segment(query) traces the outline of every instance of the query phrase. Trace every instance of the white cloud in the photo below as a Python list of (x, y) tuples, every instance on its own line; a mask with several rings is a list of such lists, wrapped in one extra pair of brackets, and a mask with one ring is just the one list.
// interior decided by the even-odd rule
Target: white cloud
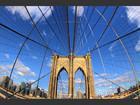
[(29, 83), (32, 83), (36, 81), (37, 80), (28, 80)]
[(108, 76), (110, 74), (104, 73), (103, 73), (99, 76)]
[(54, 10), (54, 7), (52, 6), (40, 6), (41, 9), (44, 14), (47, 10), (47, 14), (46, 12), (45, 16), (47, 18), (51, 15), (53, 10)]
[[(10, 75), (10, 72), (12, 71), (10, 71), (12, 67), (13, 66), (5, 65), (0, 65), (0, 74), (1, 76)], [(17, 79), (19, 79), (19, 75), (18, 77), (15, 73), (14, 75), (13, 73), (12, 78)]]
[(47, 67), (48, 65), (48, 67), (52, 67), (53, 60), (51, 58), (50, 60), (48, 59)]
[(136, 43), (135, 50), (138, 52), (140, 52), (140, 40), (138, 40), (137, 45)]
[(126, 6), (126, 10), (127, 16), (130, 22), (133, 23), (137, 24), (138, 27), (140, 27), (140, 6)]
[(17, 74), (21, 76), (24, 76), (23, 72), (17, 71)]
[[(82, 16), (84, 12), (84, 6), (77, 6), (77, 16)], [(75, 6), (73, 6), (73, 12), (75, 15)]]
[(6, 6), (5, 8), (13, 14), (13, 15), (18, 14), (19, 14), (22, 19), (24, 20), (28, 20), (29, 18), (29, 17), (24, 7), (22, 6)]
[(52, 63), (50, 61), (47, 66), (50, 67), (52, 67)]
[(30, 52), (28, 52), (32, 59), (36, 59), (34, 60), (38, 59), (38, 57), (30, 53), (31, 52), (32, 52), (29, 46), (30, 45), (25, 44), (25, 48)]
[(95, 86), (101, 87), (112, 86), (112, 83), (111, 83), (104, 79), (100, 78), (101, 79), (96, 79), (95, 82)]
[[(126, 72), (121, 75), (118, 75), (112, 79), (110, 79), (111, 81), (119, 85), (119, 84), (124, 83), (128, 83), (134, 81), (134, 78), (131, 77), (130, 79), (130, 75), (132, 75), (132, 72), (128, 71), (130, 72)], [(108, 87), (114, 85), (112, 83), (102, 78), (97, 79), (95, 81), (95, 85), (99, 87)], [(116, 74), (115, 73), (115, 75), (116, 75)]]
[[(17, 61), (15, 68), (15, 73), (19, 75), (20, 76), (34, 76), (32, 77), (36, 76), (35, 72), (32, 71), (28, 66), (24, 65), (22, 61), (18, 60)], [(12, 68), (12, 64), (8, 65), (2, 65), (0, 66), (0, 70), (4, 70), (8, 72), (9, 74), (9, 70), (13, 69)]]
[(103, 77), (111, 75), (107, 73), (101, 73), (100, 76), (96, 74), (95, 73), (95, 77), (99, 77), (102, 76)]
[(32, 56), (32, 58), (36, 60), (37, 59), (39, 58), (36, 56)]
[(9, 59), (10, 57), (11, 56), (7, 53), (4, 54), (5, 58)]
[(22, 75), (25, 76), (35, 76), (35, 72), (31, 71), (31, 69), (27, 66), (23, 64), (24, 63), (19, 60), (18, 59), (15, 67), (15, 68), (18, 73), (20, 72), (20, 75), (22, 73), (21, 77)]
[[(30, 18), (24, 6), (6, 6), (5, 8), (14, 15), (16, 14), (20, 14), (18, 15), (24, 20), (30, 20)], [(27, 6), (27, 8), (29, 12), (33, 18), (34, 21), (36, 22), (42, 15), (40, 11), (37, 6)], [(40, 6), (41, 9), (44, 14), (46, 11), (47, 9), (48, 11), (45, 15), (47, 19), (52, 13), (51, 12), (51, 10), (49, 6), (48, 6)], [(51, 7), (53, 11), (53, 7), (51, 5)]]
[(10, 73), (11, 72), (7, 69), (5, 68), (7, 67), (1, 66), (0, 67), (0, 75), (9, 75)]
[(130, 82), (130, 79), (132, 80), (132, 78), (130, 78), (130, 75), (130, 74), (126, 72), (127, 73), (121, 74), (123, 75), (118, 76), (112, 80), (114, 81), (112, 82), (119, 84), (119, 83)]

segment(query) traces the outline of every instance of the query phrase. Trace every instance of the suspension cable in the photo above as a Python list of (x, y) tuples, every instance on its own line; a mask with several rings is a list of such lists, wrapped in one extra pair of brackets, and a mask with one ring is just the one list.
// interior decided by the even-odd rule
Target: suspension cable
[[(52, 10), (51, 6), (49, 6), (50, 9), (53, 17), (55, 21), (56, 25), (58, 28), (58, 29), (60, 35), (62, 31), (59, 31), (63, 29), (60, 29), (61, 25), (59, 26), (55, 16)], [(67, 50), (65, 46), (64, 46), (65, 50)], [(62, 44), (64, 45), (64, 43)], [(64, 41), (63, 40), (63, 42), (64, 42)]]
[(75, 8), (75, 13), (74, 24), (75, 22), (74, 27), (74, 32), (73, 45), (72, 53), (74, 54), (75, 52), (75, 45), (76, 33), (77, 29), (76, 31), (77, 27), (77, 6), (73, 7)]
[(99, 73), (95, 72), (94, 73), (99, 76), (105, 80), (110, 82), (115, 85), (121, 88), (126, 91), (128, 90), (123, 87), (110, 80), (105, 77), (100, 75)]
[(62, 45), (63, 49), (65, 49), (64, 45), (57, 35), (56, 33), (46, 18), (40, 7), (38, 6), (39, 9), (44, 18), (46, 22), (49, 26), (52, 31), (57, 39)]
[(25, 8), (28, 14), (33, 25), (33, 27), (34, 25), (39, 34), (42, 40), (45, 42), (45, 40), (41, 34), (41, 33), (37, 27), (35, 23), (28, 10), (26, 6), (25, 7)]
[[(132, 69), (133, 73), (133, 74), (135, 78), (136, 83), (138, 83), (138, 79), (136, 75), (135, 68), (131, 58), (126, 47), (121, 39), (119, 39), (119, 41), (123, 48), (125, 52), (127, 57)], [(119, 35), (111, 24), (109, 24), (109, 25), (115, 34), (115, 35), (118, 39)], [(99, 12), (101, 11), (96, 10), (102, 17), (105, 22), (107, 23), (107, 19)], [(139, 89), (139, 86), (136, 87)]]
[(136, 31), (140, 31), (140, 28), (138, 28), (134, 30), (123, 35), (113, 40), (106, 43), (102, 45), (92, 49), (92, 50), (89, 51), (92, 52), (100, 48), (104, 47), (113, 43), (119, 40), (120, 39), (126, 38), (127, 37), (133, 35), (133, 33), (138, 32)]
[[(93, 26), (94, 27), (90, 27), (89, 24), (88, 20), (84, 14), (84, 18), (86, 19), (88, 27), (91, 29), (89, 30), (93, 30), (91, 31), (89, 31), (86, 36), (87, 36), (87, 40), (90, 34), (90, 32), (92, 32), (99, 21), (101, 18), (101, 16), (99, 16), (98, 20), (96, 22)], [(104, 14), (107, 9), (107, 7), (103, 10), (102, 14)], [(80, 43), (82, 43), (82, 38), (83, 40), (82, 36), (83, 38), (83, 34), (80, 38)], [(96, 9), (95, 7), (94, 11)], [(79, 49), (78, 52), (80, 49), (79, 47)], [(94, 12), (93, 10), (92, 12)], [(90, 20), (89, 19), (89, 21), (90, 21)]]
[[(94, 26), (90, 28), (93, 30), (94, 30), (94, 29), (100, 20), (102, 16), (100, 15), (98, 19), (94, 25), (92, 25)], [(105, 7), (105, 8), (101, 14), (103, 15), (106, 11), (108, 8), (109, 7)], [(91, 31), (90, 30), (87, 34), (87, 39), (89, 36)], [(95, 10), (97, 10), (96, 7)]]
[[(114, 11), (113, 15), (111, 17), (103, 32), (101, 34), (98, 40), (96, 41), (96, 43), (99, 43), (102, 38), (104, 36), (104, 34), (108, 28), (111, 23), (119, 7), (119, 6), (116, 7), (115, 11)], [(90, 51), (92, 51), (92, 49)], [(93, 48), (94, 49), (94, 48)]]
[(50, 47), (47, 46), (42, 44), (39, 42), (32, 39), (25, 35), (20, 33), (17, 31), (13, 29), (8, 26), (4, 25), (5, 24), (0, 23), (0, 27), (1, 26), (6, 29), (13, 32), (14, 34), (15, 32), (17, 36), (18, 35), (26, 39), (26, 38), (31, 41), (41, 46), (50, 50), (59, 54), (63, 54), (59, 52), (59, 53), (55, 50), (50, 48)]
[(66, 20), (67, 26), (67, 32), (68, 42), (69, 54), (71, 53), (70, 41), (70, 37), (69, 26), (69, 17), (68, 10), (68, 6), (66, 7), (67, 9), (66, 16), (67, 14), (66, 18), (67, 16), (67, 22)]
[[(46, 56), (47, 56), (47, 49), (46, 49), (42, 62), (39, 74), (38, 79), (40, 78), (43, 68)], [(39, 80), (37, 83), (37, 89), (39, 85)]]
[[(88, 23), (87, 22), (85, 28), (80, 36), (79, 40), (81, 43), (81, 40), (87, 29), (87, 27)], [(88, 20), (90, 21), (93, 14), (96, 7), (94, 9), (93, 7), (92, 13), (90, 15)], [(82, 19), (81, 22), (82, 24)], [(83, 12), (83, 14), (84, 14), (84, 13)], [(78, 41), (77, 40), (77, 42), (78, 42)]]

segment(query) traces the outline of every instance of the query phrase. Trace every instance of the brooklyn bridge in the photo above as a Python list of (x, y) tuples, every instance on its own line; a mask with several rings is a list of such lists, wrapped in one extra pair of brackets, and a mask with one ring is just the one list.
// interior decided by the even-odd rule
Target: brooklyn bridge
[(139, 99), (140, 97), (140, 6), (0, 6), (0, 98), (3, 99)]

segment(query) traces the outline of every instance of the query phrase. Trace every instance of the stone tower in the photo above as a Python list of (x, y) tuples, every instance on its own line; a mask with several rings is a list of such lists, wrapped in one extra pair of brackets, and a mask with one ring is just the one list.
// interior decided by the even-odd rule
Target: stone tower
[(59, 74), (63, 68), (65, 68), (67, 73), (68, 73), (68, 79), (69, 83), (68, 86), (68, 94), (69, 98), (73, 98), (74, 96), (74, 80), (75, 72), (80, 68), (82, 71), (85, 77), (85, 86), (86, 98), (89, 99), (94, 99), (95, 97), (94, 83), (94, 79), (92, 69), (91, 62), (91, 58), (89, 54), (85, 55), (87, 56), (72, 56), (74, 55), (64, 56), (54, 55), (52, 59), (53, 59), (52, 66), (52, 71), (50, 76), (49, 91), (49, 98), (52, 99), (56, 99), (57, 97), (57, 83)]

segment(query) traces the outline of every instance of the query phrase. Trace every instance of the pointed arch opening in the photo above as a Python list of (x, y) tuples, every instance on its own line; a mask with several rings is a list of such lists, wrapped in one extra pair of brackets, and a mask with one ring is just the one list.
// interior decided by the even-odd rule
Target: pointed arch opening
[(85, 73), (84, 74), (83, 69), (79, 67), (76, 71), (75, 73), (74, 80), (74, 98), (82, 99), (86, 98), (86, 83), (85, 78), (86, 80)]
[(58, 73), (57, 78), (57, 92), (56, 92), (58, 100), (59, 99), (63, 99), (68, 97), (68, 74), (67, 70), (63, 67), (63, 69), (62, 67)]

